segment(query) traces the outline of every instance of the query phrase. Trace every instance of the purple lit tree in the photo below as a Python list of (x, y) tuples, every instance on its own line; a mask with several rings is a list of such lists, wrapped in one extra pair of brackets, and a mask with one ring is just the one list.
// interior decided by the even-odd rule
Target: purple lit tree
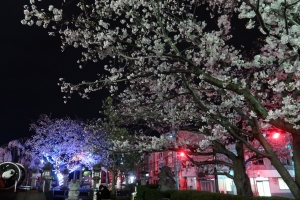
[(11, 141), (7, 144), (0, 147), (0, 162), (12, 162), (19, 163), (25, 166), (26, 168), (30, 166), (34, 161), (34, 156), (29, 153), (31, 152), (27, 151), (25, 143), (26, 143), (27, 138), (23, 138), (18, 140), (13, 140)]
[(46, 115), (41, 115), (37, 122), (30, 125), (30, 129), (37, 133), (27, 140), (26, 145), (29, 149), (31, 153), (41, 160), (43, 162), (50, 162), (55, 168), (58, 173), (66, 168), (71, 172), (77, 169), (79, 165), (84, 165), (90, 168), (101, 161), (101, 155), (96, 155), (89, 151), (87, 145), (85, 141), (85, 134), (88, 134), (84, 131), (85, 123), (79, 120), (73, 120), (67, 117), (60, 119), (53, 119)]
[[(21, 22), (30, 26), (34, 24), (46, 27), (51, 23), (52, 29), (50, 35), (61, 35), (63, 51), (67, 46), (81, 47), (83, 57), (77, 61), (81, 64), (91, 60), (95, 62), (108, 58), (110, 62), (102, 68), (108, 72), (101, 75), (93, 82), (83, 82), (73, 85), (60, 78), (61, 88), (68, 95), (77, 91), (86, 99), (89, 93), (106, 87), (122, 104), (118, 111), (128, 116), (145, 119), (151, 124), (165, 124), (172, 128), (191, 129), (206, 135), (207, 143), (217, 143), (224, 149), (223, 137), (232, 137), (242, 148), (246, 148), (257, 154), (268, 158), (289, 187), (295, 198), (300, 198), (300, 97), (299, 93), (300, 83), (300, 49), (300, 28), (299, 11), (300, 1), (296, 0), (213, 0), (193, 1), (187, 0), (177, 1), (133, 0), (71, 1), (64, 2), (60, 5), (50, 5), (46, 10), (42, 3), (31, 0), (31, 5), (24, 7), (25, 18)], [(295, 180), (289, 173), (276, 154), (264, 131), (270, 128), (282, 129), (283, 134), (290, 135), (293, 149), (293, 158), (295, 169)], [(264, 148), (260, 151), (252, 146), (254, 139)], [(238, 188), (239, 194), (249, 195), (242, 188)], [(245, 160), (239, 160), (239, 169), (243, 168)], [(72, 9), (75, 4), (79, 9)]]

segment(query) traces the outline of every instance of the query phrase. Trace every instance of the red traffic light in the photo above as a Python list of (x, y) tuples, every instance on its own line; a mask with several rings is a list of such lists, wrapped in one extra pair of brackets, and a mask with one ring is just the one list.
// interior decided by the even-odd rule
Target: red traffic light
[(280, 135), (280, 133), (276, 132), (275, 132), (272, 137), (274, 138), (272, 139), (278, 139)]

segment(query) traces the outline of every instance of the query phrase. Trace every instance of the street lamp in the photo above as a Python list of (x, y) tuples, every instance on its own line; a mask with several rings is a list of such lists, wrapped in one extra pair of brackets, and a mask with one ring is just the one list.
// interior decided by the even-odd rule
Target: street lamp
[(98, 189), (100, 179), (101, 167), (99, 164), (97, 164), (93, 166), (92, 177), (93, 182), (92, 186), (93, 184), (93, 189), (96, 190)]
[[(173, 157), (174, 169), (174, 173), (176, 185), (176, 189), (179, 190), (179, 177), (178, 173), (179, 173), (178, 167), (177, 156), (177, 152), (175, 151), (173, 151)], [(173, 129), (172, 127), (172, 132), (167, 134), (167, 135), (171, 140), (174, 146), (174, 148), (177, 148), (176, 139), (177, 141), (177, 132), (175, 128), (174, 129), (174, 124), (172, 125)]]
[(52, 177), (51, 174), (51, 173), (53, 166), (52, 164), (48, 162), (48, 163), (45, 164), (43, 168), (43, 173), (42, 175), (44, 180), (43, 185), (43, 192), (46, 192), (50, 190)]
[[(177, 152), (175, 151), (173, 151), (173, 156), (174, 168), (174, 172), (176, 185), (176, 189), (179, 190), (179, 182), (178, 167), (177, 156)], [(167, 136), (171, 138), (174, 145), (174, 148), (178, 147), (177, 146), (176, 142), (177, 136), (177, 132), (175, 128), (174, 127), (173, 125), (172, 132)]]
[[(219, 190), (218, 176), (217, 172), (218, 174), (218, 167), (216, 162), (214, 165), (214, 175), (215, 183), (214, 181), (215, 185), (215, 191), (216, 193), (220, 193)], [(216, 153), (214, 148), (213, 151), (213, 160), (216, 161)]]

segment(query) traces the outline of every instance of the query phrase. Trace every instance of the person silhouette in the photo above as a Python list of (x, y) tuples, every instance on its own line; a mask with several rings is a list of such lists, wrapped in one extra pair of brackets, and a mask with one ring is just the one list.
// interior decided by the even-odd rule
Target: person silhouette
[(110, 192), (106, 186), (101, 185), (99, 186), (99, 190), (96, 194), (97, 196), (97, 200), (109, 199), (110, 197)]

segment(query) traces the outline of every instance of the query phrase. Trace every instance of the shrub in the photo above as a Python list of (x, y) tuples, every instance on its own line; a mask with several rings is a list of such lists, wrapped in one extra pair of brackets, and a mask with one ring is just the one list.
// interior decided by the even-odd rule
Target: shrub
[(254, 200), (292, 200), (289, 198), (281, 197), (277, 197), (275, 196), (273, 197), (254, 197)]
[(114, 196), (111, 196), (110, 199), (113, 200), (131, 200), (131, 197), (120, 197), (116, 196), (118, 197)]
[(160, 191), (159, 189), (159, 185), (155, 184), (151, 184), (149, 185), (137, 186), (137, 200), (160, 200), (163, 198), (170, 198), (171, 194), (175, 192), (177, 192), (177, 190)]
[(233, 195), (225, 194), (213, 193), (202, 191), (191, 190), (187, 190), (185, 191), (181, 191), (173, 192), (170, 199), (173, 200), (200, 200), (198, 199), (205, 200), (250, 200), (290, 200), (289, 198), (279, 197), (253, 197), (245, 196)]
[(197, 199), (206, 200), (218, 200), (215, 197), (214, 193), (201, 192), (197, 191), (189, 190), (185, 190), (187, 191), (179, 191), (175, 193), (172, 194), (170, 199), (173, 200), (193, 200)]
[(155, 190), (159, 188), (159, 185), (157, 184), (150, 184), (148, 185), (141, 185), (137, 186), (137, 200), (143, 200), (145, 199), (146, 191), (151, 190), (151, 189)]
[(164, 198), (165, 194), (165, 193), (156, 189), (149, 189), (151, 190), (146, 190), (145, 193), (145, 200), (161, 200), (161, 198)]
[(166, 193), (165, 194), (164, 198), (170, 198), (173, 193), (178, 192), (178, 190), (168, 190), (164, 192)]

